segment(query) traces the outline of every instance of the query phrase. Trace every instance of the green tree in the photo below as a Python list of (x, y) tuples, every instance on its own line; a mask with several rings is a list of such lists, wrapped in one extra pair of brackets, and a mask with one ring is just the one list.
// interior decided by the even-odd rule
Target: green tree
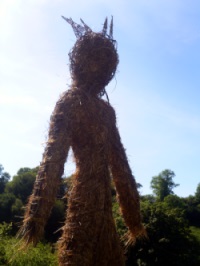
[(168, 169), (167, 169), (163, 171), (157, 176), (152, 177), (151, 183), (151, 187), (153, 190), (153, 192), (156, 196), (158, 200), (163, 201), (165, 197), (171, 194), (173, 194), (173, 189), (179, 185), (177, 184), (175, 184), (173, 180), (174, 176), (175, 178), (175, 173), (172, 171)]
[(28, 198), (31, 194), (32, 192), (33, 186), (37, 172), (37, 170), (38, 168), (29, 169), (31, 168), (21, 168), (13, 178), (12, 181), (8, 182), (6, 185), (5, 191), (9, 193), (13, 193), (15, 196), (17, 198), (21, 200), (23, 204), (26, 204)]
[(200, 227), (200, 204), (197, 199), (195, 194), (195, 196), (190, 196), (184, 199), (186, 207), (186, 216), (189, 222), (190, 227), (191, 226), (195, 226)]
[(199, 250), (200, 247), (198, 241), (194, 238), (190, 232), (187, 221), (185, 217), (182, 200), (170, 195), (162, 202), (157, 201), (153, 203), (147, 199), (142, 200), (141, 205), (141, 210), (143, 218), (143, 222), (146, 228), (148, 239), (144, 240), (138, 240), (133, 248), (129, 248), (127, 265), (134, 266), (169, 266), (167, 265), (175, 266), (179, 265), (183, 266), (187, 266), (191, 265), (195, 266), (200, 265)]
[(12, 212), (12, 206), (15, 202), (16, 198), (12, 193), (3, 193), (1, 194), (0, 195), (0, 223), (5, 222), (11, 222), (13, 217)]
[[(24, 207), (26, 203), (27, 199), (30, 195), (32, 191), (33, 185), (35, 179), (37, 168), (32, 169), (28, 168), (21, 168), (13, 178), (10, 182), (7, 174), (5, 175), (1, 167), (2, 178), (4, 185), (4, 189), (3, 193), (0, 193), (0, 222), (12, 222), (15, 224), (20, 221), (24, 211)], [(17, 225), (16, 227), (15, 225), (16, 229), (17, 231)]]
[(7, 182), (9, 181), (10, 177), (10, 175), (6, 172), (4, 172), (4, 169), (2, 165), (0, 163), (0, 194), (3, 193)]
[(177, 209), (181, 210), (185, 212), (186, 206), (184, 199), (185, 198), (180, 198), (179, 196), (170, 194), (171, 195), (169, 195), (165, 197), (163, 203), (164, 201), (164, 205), (169, 209), (170, 208)]
[(21, 218), (23, 214), (24, 210), (23, 206), (24, 208), (24, 206), (21, 200), (17, 198), (16, 198), (15, 202), (12, 204), (11, 209), (12, 214), (16, 219), (14, 220), (18, 220), (18, 218), (20, 222), (21, 220)]
[(200, 183), (199, 183), (196, 190), (195, 197), (195, 198), (199, 205), (200, 203)]

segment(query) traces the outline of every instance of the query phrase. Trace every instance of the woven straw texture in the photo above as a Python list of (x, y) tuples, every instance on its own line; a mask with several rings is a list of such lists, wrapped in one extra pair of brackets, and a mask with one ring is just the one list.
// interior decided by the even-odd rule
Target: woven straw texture
[(37, 244), (44, 232), (44, 228), (54, 203), (67, 156), (69, 148), (72, 147), (76, 165), (76, 172), (73, 177), (73, 183), (68, 203), (66, 222), (62, 229), (63, 232), (58, 244), (59, 265), (90, 266), (123, 266), (125, 262), (123, 252), (116, 230), (112, 212), (111, 184), (111, 176), (114, 181), (122, 213), (129, 232), (125, 239), (128, 244), (134, 243), (136, 237), (143, 235), (144, 231), (141, 221), (138, 193), (135, 180), (131, 172), (123, 146), (116, 125), (116, 118), (114, 110), (109, 103), (99, 98), (105, 91), (105, 87), (114, 75), (118, 62), (118, 56), (113, 41), (98, 33), (91, 32), (78, 39), (70, 54), (70, 68), (72, 76), (72, 87), (62, 95), (55, 107), (51, 120), (48, 140), (41, 165), (36, 179), (33, 192), (28, 203), (20, 233), (24, 240), (26, 245), (30, 243)]

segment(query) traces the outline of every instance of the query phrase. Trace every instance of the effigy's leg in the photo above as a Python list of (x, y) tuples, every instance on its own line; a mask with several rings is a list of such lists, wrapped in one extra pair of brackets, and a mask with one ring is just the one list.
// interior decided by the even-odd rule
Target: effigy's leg
[(98, 243), (97, 242), (96, 248), (98, 252), (95, 257), (94, 265), (97, 266), (103, 265), (104, 266), (124, 266), (125, 264), (125, 257), (122, 251), (123, 251), (119, 241), (119, 238), (117, 234), (115, 224), (112, 215), (108, 215), (104, 221), (101, 228), (101, 232)]
[(66, 223), (63, 229), (63, 233), (59, 243), (59, 265), (62, 266), (66, 265), (83, 266), (124, 266), (124, 259), (117, 235), (112, 213), (112, 206), (109, 176), (103, 177), (102, 175), (89, 177), (89, 179), (87, 174), (84, 178), (75, 176), (74, 185), (71, 192), (68, 207)]

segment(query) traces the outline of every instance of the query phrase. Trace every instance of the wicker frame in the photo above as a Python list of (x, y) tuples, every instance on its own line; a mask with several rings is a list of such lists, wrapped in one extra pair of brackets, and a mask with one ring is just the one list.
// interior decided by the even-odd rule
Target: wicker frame
[(35, 183), (33, 192), (29, 200), (20, 232), (26, 245), (30, 243), (36, 244), (43, 235), (44, 228), (54, 203), (67, 156), (69, 148), (72, 147), (76, 164), (76, 171), (74, 175), (72, 188), (69, 199), (65, 224), (62, 228), (63, 232), (58, 244), (59, 265), (94, 266), (122, 266), (125, 262), (122, 248), (116, 230), (112, 212), (111, 183), (111, 175), (114, 181), (122, 214), (129, 231), (127, 238), (127, 243), (133, 243), (136, 237), (144, 235), (144, 229), (141, 223), (139, 200), (136, 183), (129, 166), (116, 124), (115, 112), (111, 105), (100, 97), (105, 91), (105, 87), (115, 74), (118, 62), (116, 43), (106, 35), (104, 29), (103, 33), (95, 33), (90, 30), (78, 39), (70, 54), (70, 67), (72, 78), (71, 88), (63, 94), (57, 103), (51, 118), (49, 137)]

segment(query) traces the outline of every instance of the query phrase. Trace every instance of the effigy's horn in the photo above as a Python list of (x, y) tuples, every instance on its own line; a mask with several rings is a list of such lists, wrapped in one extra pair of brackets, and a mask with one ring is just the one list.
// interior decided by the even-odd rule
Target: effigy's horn
[(107, 17), (106, 17), (103, 27), (102, 34), (105, 36), (107, 32), (107, 26), (108, 22)]
[[(81, 19), (80, 20), (83, 25), (83, 26), (73, 21), (72, 18), (67, 18), (63, 16), (60, 16), (72, 26), (74, 32), (77, 39), (81, 38), (84, 34), (92, 32), (91, 28)], [(113, 39), (113, 15), (111, 21), (110, 26), (110, 28), (109, 35), (107, 33), (108, 24), (108, 20), (106, 16), (106, 18), (103, 25), (102, 34), (103, 36), (107, 36), (108, 38)]]
[(81, 25), (74, 22), (71, 18), (67, 18), (63, 16), (60, 16), (69, 23), (72, 27), (76, 37), (79, 38), (84, 34), (85, 30), (85, 24), (84, 27)]
[(90, 27), (81, 19), (80, 20), (84, 26), (86, 32), (92, 31)]
[(113, 15), (112, 17), (110, 25), (110, 29), (109, 36), (112, 40), (113, 38)]

